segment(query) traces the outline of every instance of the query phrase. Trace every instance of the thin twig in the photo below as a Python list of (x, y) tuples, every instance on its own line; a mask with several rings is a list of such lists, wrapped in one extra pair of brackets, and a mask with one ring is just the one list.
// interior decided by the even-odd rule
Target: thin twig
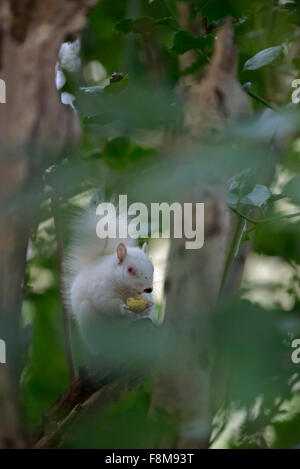
[[(94, 415), (99, 419), (105, 415), (114, 405), (139, 386), (140, 386), (148, 375), (148, 372), (139, 372), (127, 369), (119, 376), (106, 383), (101, 384), (101, 380), (98, 376), (99, 386), (94, 392), (79, 378), (69, 387), (54, 406), (53, 411), (49, 413), (46, 424), (38, 440), (33, 447), (36, 449), (53, 448), (60, 448), (64, 446), (64, 441), (70, 430), (84, 418)], [(105, 377), (105, 372), (102, 377)]]
[(59, 272), (60, 289), (62, 309), (63, 322), (65, 339), (65, 344), (69, 375), (70, 382), (71, 384), (76, 377), (76, 370), (73, 357), (72, 349), (71, 332), (70, 317), (65, 302), (63, 293), (64, 291), (64, 280), (63, 257), (63, 249), (62, 234), (60, 222), (59, 211), (59, 207), (58, 200), (54, 194), (51, 199), (51, 205), (54, 222), (56, 240), (57, 250), (57, 257)]
[(243, 230), (244, 223), (243, 218), (239, 216), (238, 220), (233, 236), (229, 250), (226, 258), (225, 265), (221, 281), (218, 298), (220, 299), (222, 295), (227, 278), (230, 266), (234, 257), (235, 257), (236, 249), (240, 239), (240, 235), (242, 228)]
[(257, 224), (261, 224), (279, 220), (282, 219), (288, 219), (300, 216), (300, 212), (296, 212), (291, 214), (286, 214), (278, 216), (266, 218), (258, 219), (254, 219), (246, 215), (245, 215), (236, 208), (230, 206), (230, 208), (238, 217), (238, 221), (226, 259), (220, 287), (219, 292), (218, 298), (220, 299), (224, 289), (230, 266), (234, 257), (236, 257), (241, 240), (241, 233), (244, 229), (244, 222), (247, 221), (255, 225)]
[(235, 213), (238, 217), (240, 217), (249, 222), (253, 224), (259, 223), (257, 222), (260, 220), (254, 219), (252, 218), (246, 215), (245, 215), (237, 209), (233, 207), (229, 207), (231, 211)]
[(243, 86), (244, 91), (251, 97), (265, 106), (271, 109), (276, 112), (282, 112), (281, 108), (275, 104), (270, 102), (266, 100), (262, 97), (258, 95), (247, 86)]

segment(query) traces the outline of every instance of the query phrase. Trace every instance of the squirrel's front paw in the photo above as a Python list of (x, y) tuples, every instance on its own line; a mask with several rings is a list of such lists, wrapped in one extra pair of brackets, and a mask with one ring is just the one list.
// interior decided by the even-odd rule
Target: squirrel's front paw
[(150, 301), (148, 301), (148, 305), (143, 311), (143, 312), (138, 314), (139, 317), (144, 318), (151, 317), (151, 313), (153, 309), (154, 303)]
[(122, 304), (120, 310), (121, 308), (121, 312), (122, 316), (124, 316), (135, 320), (136, 318), (137, 320), (137, 314), (132, 310), (125, 304)]
[(127, 304), (123, 304), (121, 307), (121, 311), (122, 315), (127, 317), (135, 321), (141, 319), (142, 319), (150, 317), (150, 313), (152, 309), (153, 305), (152, 301), (151, 303), (150, 301), (148, 305), (143, 311), (138, 313), (130, 308)]

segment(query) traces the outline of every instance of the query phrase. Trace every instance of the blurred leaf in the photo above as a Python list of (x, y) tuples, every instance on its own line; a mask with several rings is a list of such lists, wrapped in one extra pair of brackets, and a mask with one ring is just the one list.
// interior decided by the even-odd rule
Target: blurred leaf
[(149, 17), (142, 17), (144, 18), (139, 18), (133, 21), (132, 24), (132, 28), (133, 32), (141, 34), (148, 34), (152, 32), (155, 22), (153, 18)]
[(249, 230), (248, 230), (244, 231), (244, 232), (242, 236), (241, 243), (243, 243), (251, 240), (250, 235), (250, 234)]
[(166, 20), (161, 23), (156, 23), (153, 18), (149, 17), (143, 17), (134, 20), (130, 19), (124, 19), (120, 21), (115, 25), (115, 29), (119, 32), (126, 34), (130, 32), (132, 32), (140, 34), (147, 34), (151, 33), (155, 25), (156, 24), (166, 24)]
[(124, 398), (102, 417), (98, 418), (97, 413), (89, 419), (84, 419), (78, 424), (66, 436), (64, 447), (68, 448), (101, 449), (128, 449), (133, 448), (138, 449), (142, 449), (149, 445), (149, 438), (153, 438), (157, 439), (162, 435), (174, 435), (174, 430), (167, 421), (165, 415), (158, 415), (156, 419), (149, 417), (149, 412), (151, 400), (151, 394), (153, 383), (149, 382), (144, 384)]
[(241, 203), (258, 207), (260, 207), (266, 204), (272, 195), (269, 189), (265, 186), (260, 184), (256, 184), (251, 192), (244, 197), (242, 198)]
[(296, 366), (291, 363), (291, 349), (284, 343), (287, 335), (283, 320), (285, 313), (279, 310), (265, 310), (258, 305), (245, 301), (236, 301), (219, 307), (214, 317), (214, 342), (216, 347), (217, 367), (214, 374), (220, 388), (215, 390), (222, 402), (227, 398), (229, 402), (236, 401), (242, 408), (244, 404), (248, 406), (254, 403), (259, 396), (264, 396), (266, 406), (272, 406), (277, 397), (283, 395), (290, 396), (290, 389), (289, 378), (295, 372)]
[(115, 27), (116, 31), (121, 32), (125, 34), (127, 34), (132, 31), (132, 19), (123, 19), (116, 23)]
[(105, 87), (101, 86), (91, 86), (89, 87), (81, 87), (80, 90), (86, 93), (92, 94), (97, 93), (95, 94), (103, 93), (105, 89)]
[(291, 199), (292, 202), (296, 204), (300, 204), (300, 176), (297, 176), (289, 181), (285, 186), (283, 190), (283, 194), (287, 197)]
[(295, 223), (282, 220), (277, 220), (275, 221), (260, 225), (256, 227), (253, 238), (254, 248), (258, 253), (270, 256), (276, 256), (281, 257), (289, 262), (289, 261), (293, 260), (298, 263), (300, 263), (300, 245), (299, 241), (300, 235), (300, 222)]
[(156, 153), (152, 148), (143, 148), (138, 145), (132, 143), (129, 138), (125, 137), (117, 137), (106, 142), (104, 146), (103, 150), (97, 150), (89, 154), (88, 158), (95, 159), (103, 159), (103, 157), (109, 166), (114, 169), (121, 170), (128, 166), (139, 162), (140, 161), (152, 156)]
[(83, 124), (86, 125), (102, 125), (107, 124), (113, 122), (114, 118), (114, 117), (111, 113), (107, 112), (103, 112), (103, 113), (93, 116), (85, 116), (83, 119)]
[(185, 30), (181, 30), (174, 35), (173, 42), (172, 50), (179, 55), (193, 49), (198, 49), (202, 50), (203, 48), (208, 46), (212, 46), (213, 42), (213, 37), (211, 36), (199, 37), (195, 37), (191, 35)]
[(125, 137), (119, 137), (109, 141), (108, 141), (105, 147), (104, 151), (106, 155), (112, 158), (122, 158), (126, 157), (130, 149), (131, 144), (129, 139)]
[(205, 1), (201, 0), (196, 0), (194, 4), (199, 5), (198, 9), (202, 15), (206, 17), (210, 21), (216, 21), (224, 18), (228, 16), (236, 17), (248, 8), (250, 2), (246, 1), (242, 3), (234, 0), (209, 0)]
[(116, 31), (121, 32), (125, 34), (132, 32), (140, 34), (148, 34), (153, 31), (154, 27), (161, 26), (166, 26), (174, 28), (174, 18), (170, 17), (165, 17), (156, 19), (149, 17), (144, 17), (133, 20), (131, 19), (123, 19), (117, 23), (116, 22), (115, 29)]
[(174, 18), (169, 16), (168, 17), (164, 17), (156, 20), (155, 22), (155, 26), (168, 26), (172, 28), (174, 27)]
[(68, 376), (64, 345), (63, 341), (62, 322), (59, 293), (58, 287), (54, 288), (50, 288), (41, 295), (31, 294), (27, 300), (33, 310), (33, 340), (26, 367), (24, 372), (22, 390), (24, 404), (28, 421), (31, 425), (39, 422), (43, 415), (55, 401), (68, 384)]
[(292, 62), (296, 69), (299, 70), (300, 68), (300, 57), (297, 57), (293, 59)]
[(249, 168), (248, 168), (231, 178), (229, 188), (228, 204), (232, 205), (236, 205), (241, 204), (256, 207), (261, 207), (267, 203), (271, 199), (272, 195), (271, 191), (265, 186), (260, 184), (255, 184), (254, 172)]
[(251, 168), (247, 168), (234, 176), (230, 179), (229, 184), (229, 192), (230, 192), (239, 196), (240, 197), (251, 192), (254, 187), (255, 183), (255, 176), (253, 171)]
[(128, 87), (129, 83), (129, 79), (128, 75), (124, 75), (121, 80), (116, 81), (112, 81), (109, 85), (105, 87), (105, 93), (109, 95), (118, 95), (124, 91)]
[(244, 65), (244, 70), (255, 70), (260, 68), (274, 61), (283, 51), (283, 47), (281, 44), (280, 46), (276, 46), (262, 50), (257, 54), (248, 60)]
[(275, 439), (273, 447), (276, 449), (300, 449), (300, 415), (298, 412), (297, 414), (289, 418), (282, 421), (276, 422), (273, 426), (275, 433)]
[[(72, 152), (68, 147), (57, 160), (49, 159), (49, 170), (45, 176), (46, 184), (56, 188), (61, 196), (66, 216), (93, 195), (108, 201), (118, 193), (127, 193), (129, 199), (147, 203), (185, 199), (191, 188), (207, 188), (219, 197), (224, 197), (224, 188), (229, 178), (229, 193), (232, 204), (244, 203), (241, 211), (250, 216), (253, 208), (268, 205), (267, 217), (280, 214), (271, 212), (271, 202), (287, 196), (295, 203), (299, 203), (299, 134), (300, 112), (295, 105), (292, 109), (284, 104), (290, 100), (290, 88), (285, 78), (294, 76), (299, 63), (297, 43), (300, 12), (299, 1), (279, 6), (279, 1), (261, 0), (186, 0), (192, 7), (191, 16), (205, 18), (205, 30), (215, 32), (227, 16), (232, 17), (242, 65), (246, 62), (242, 81), (253, 81), (252, 97), (259, 110), (248, 119), (233, 122), (201, 145), (173, 145), (182, 135), (185, 103), (176, 91), (181, 76), (201, 71), (209, 60), (213, 44), (213, 35), (195, 37), (177, 25), (176, 1), (102, 0), (89, 14), (87, 25), (81, 36), (81, 69), (76, 73), (65, 72), (66, 83), (63, 90), (76, 96), (76, 108), (83, 124), (83, 142)], [(298, 277), (295, 270), (291, 280), (277, 275), (277, 286), (266, 284), (258, 274), (255, 285), (246, 285), (242, 292), (259, 301), (264, 295), (281, 292), (290, 297), (285, 310), (266, 309), (256, 304), (236, 299), (228, 304), (221, 303), (211, 316), (216, 365), (212, 378), (218, 383), (210, 389), (217, 397), (218, 408), (241, 409), (247, 414), (246, 423), (235, 429), (230, 447), (261, 447), (260, 434), (271, 425), (275, 433), (274, 447), (293, 447), (299, 444), (299, 402), (296, 416), (274, 424), (271, 413), (277, 399), (291, 399), (290, 376), (298, 370), (290, 361), (289, 335), (298, 334), (300, 317)], [(22, 376), (22, 395), (27, 421), (35, 425), (69, 383), (64, 346), (54, 234), (49, 207), (49, 193), (44, 191), (42, 212), (37, 215), (36, 223), (46, 225), (33, 244), (34, 258), (30, 261), (23, 312), (26, 325), (22, 332), (33, 330), (33, 339), (28, 345), (25, 369)], [(68, 433), (64, 442), (65, 447), (112, 448), (136, 448), (149, 447), (148, 435), (153, 433), (158, 437), (163, 433), (176, 437), (174, 424), (166, 428), (166, 420), (162, 415), (155, 421), (149, 416), (152, 388), (152, 380), (126, 397), (99, 419), (97, 415), (79, 423), (72, 434)], [(242, 241), (253, 239), (253, 250), (263, 255), (277, 257), (275, 266), (283, 264), (288, 268), (300, 263), (300, 224), (298, 220), (282, 220), (256, 224), (244, 233)], [(152, 336), (147, 339), (140, 333), (133, 333), (131, 327), (125, 333), (122, 326), (117, 333), (115, 323), (111, 331), (95, 332), (96, 340), (114, 356), (121, 354), (142, 362), (155, 351), (160, 357), (160, 346)], [(269, 167), (278, 161), (277, 147), (281, 150), (281, 165), (291, 170), (295, 176), (286, 186), (282, 194), (272, 195), (267, 186), (271, 184)], [(195, 62), (185, 70), (181, 71), (177, 55), (190, 50), (197, 50)], [(277, 60), (284, 46), (261, 50), (271, 44), (291, 44), (295, 57), (282, 56), (282, 61)], [(33, 184), (24, 195), (27, 205), (31, 205), (41, 188)], [(105, 72), (111, 83), (107, 87), (85, 85), (103, 83), (97, 76), (97, 69)], [(196, 357), (204, 334), (194, 322)], [(75, 351), (77, 362), (82, 361), (80, 340), (77, 336)], [(148, 60), (147, 40), (154, 51), (154, 60)], [(272, 62), (272, 75), (262, 66)], [(276, 111), (260, 107), (271, 104)], [(147, 41), (141, 40), (133, 34), (144, 35)], [(284, 144), (290, 141), (288, 155)], [(261, 174), (265, 167), (268, 178)]]

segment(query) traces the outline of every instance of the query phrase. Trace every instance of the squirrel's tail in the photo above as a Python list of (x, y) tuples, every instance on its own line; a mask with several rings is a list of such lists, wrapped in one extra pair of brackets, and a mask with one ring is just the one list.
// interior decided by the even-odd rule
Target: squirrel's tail
[[(99, 238), (96, 231), (98, 223), (101, 217), (96, 214), (96, 207), (94, 206), (85, 210), (72, 221), (71, 226), (71, 241), (69, 250), (64, 263), (64, 270), (68, 281), (73, 278), (90, 262), (98, 258), (111, 254), (116, 251), (118, 245), (121, 241), (128, 246), (135, 246), (137, 241), (128, 236), (125, 239), (118, 236), (119, 229), (116, 237)], [(110, 220), (109, 210), (105, 216), (106, 223), (116, 223), (117, 228), (121, 226), (123, 233), (126, 232), (126, 219), (123, 214), (119, 214), (116, 218)], [(115, 207), (115, 213), (117, 212)]]
[[(118, 236), (118, 229), (115, 237), (111, 237), (101, 238), (97, 236), (97, 225), (102, 216), (96, 215), (96, 206), (94, 205), (86, 209), (82, 210), (82, 212), (73, 218), (70, 224), (71, 230), (71, 235), (70, 246), (66, 254), (64, 261), (64, 289), (63, 287), (64, 300), (68, 308), (71, 310), (71, 301), (70, 294), (72, 285), (75, 278), (85, 266), (87, 266), (92, 261), (115, 252), (119, 243), (122, 242), (127, 246), (135, 246), (137, 241), (129, 236), (125, 239)], [(105, 217), (107, 223), (112, 224), (116, 223), (116, 227), (121, 227), (123, 233), (127, 233), (125, 225), (127, 221), (123, 213), (116, 216), (109, 211)], [(117, 208), (115, 205), (115, 215), (117, 212)]]

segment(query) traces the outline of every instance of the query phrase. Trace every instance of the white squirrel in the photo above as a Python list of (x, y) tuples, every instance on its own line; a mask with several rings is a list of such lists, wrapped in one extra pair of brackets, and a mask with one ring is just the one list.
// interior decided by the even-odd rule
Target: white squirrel
[[(128, 235), (127, 239), (99, 238), (96, 233), (96, 227), (99, 220), (95, 208), (90, 208), (77, 218), (73, 224), (71, 247), (65, 262), (65, 299), (78, 324), (84, 343), (92, 353), (95, 349), (91, 335), (97, 343), (97, 328), (101, 327), (101, 321), (105, 318), (113, 318), (124, 316), (134, 320), (148, 317), (153, 319), (154, 307), (152, 294), (153, 284), (153, 265), (147, 254), (147, 244), (145, 243), (142, 248), (138, 248), (136, 241)], [(149, 303), (148, 307), (141, 314), (137, 314), (126, 305), (127, 298), (146, 295)], [(124, 223), (124, 217), (120, 216), (112, 222)]]

